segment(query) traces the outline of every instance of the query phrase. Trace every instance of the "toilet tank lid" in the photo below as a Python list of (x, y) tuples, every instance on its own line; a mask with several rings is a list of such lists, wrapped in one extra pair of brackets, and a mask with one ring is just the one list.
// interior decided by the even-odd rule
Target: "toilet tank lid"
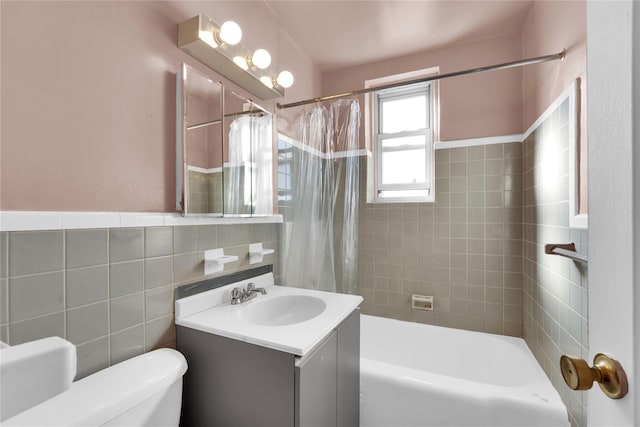
[(183, 376), (187, 369), (187, 364), (183, 355), (174, 349), (159, 349), (133, 358), (112, 366), (73, 383), (70, 389), (42, 403), (7, 420), (2, 426), (23, 425), (64, 425), (68, 426), (99, 425), (126, 411), (157, 393), (169, 387)]
[(77, 359), (76, 354), (76, 347), (70, 342), (58, 337), (50, 337), (17, 345), (0, 347), (0, 423), (69, 389), (76, 374)]

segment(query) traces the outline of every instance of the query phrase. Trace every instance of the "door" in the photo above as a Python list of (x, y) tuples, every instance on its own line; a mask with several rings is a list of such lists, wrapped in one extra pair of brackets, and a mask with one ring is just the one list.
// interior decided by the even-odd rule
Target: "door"
[(587, 1), (587, 101), (589, 199), (589, 350), (591, 358), (598, 352), (606, 353), (620, 362), (626, 372), (629, 382), (629, 393), (622, 400), (610, 400), (595, 386), (588, 392), (588, 426), (640, 425), (640, 385), (638, 367), (640, 347), (640, 316), (638, 312), (640, 287), (640, 98), (639, 84), (640, 16), (640, 5), (631, 1), (617, 2), (597, 2)]

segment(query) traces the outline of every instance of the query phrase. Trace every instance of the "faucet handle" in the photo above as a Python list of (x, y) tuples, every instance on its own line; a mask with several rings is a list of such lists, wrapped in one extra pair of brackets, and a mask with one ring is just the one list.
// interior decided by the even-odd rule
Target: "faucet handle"
[(247, 287), (246, 292), (248, 295), (254, 293), (254, 292), (258, 292), (264, 295), (268, 294), (265, 288), (256, 288), (254, 283), (252, 282), (251, 282), (247, 284)]
[(245, 295), (245, 291), (237, 287), (232, 289), (231, 294), (231, 304), (234, 305), (241, 303), (246, 294)]

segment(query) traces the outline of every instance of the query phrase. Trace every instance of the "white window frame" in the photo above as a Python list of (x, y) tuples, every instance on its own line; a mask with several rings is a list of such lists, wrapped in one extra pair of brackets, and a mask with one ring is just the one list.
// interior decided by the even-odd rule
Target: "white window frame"
[[(376, 203), (435, 202), (435, 175), (434, 144), (438, 136), (439, 118), (438, 81), (432, 81), (421, 84), (421, 87), (412, 86), (394, 88), (365, 95), (365, 127), (368, 149), (372, 152), (372, 156), (367, 163), (367, 203)], [(425, 158), (426, 172), (425, 183), (407, 184), (381, 184), (382, 164), (382, 147), (381, 140), (413, 135), (426, 135)], [(420, 130), (385, 134), (380, 133), (381, 114), (379, 98), (404, 97), (427, 91), (429, 107), (428, 127)], [(438, 68), (436, 67), (365, 81), (365, 87), (372, 87), (438, 75)], [(428, 195), (395, 197), (379, 197), (380, 191), (396, 191), (398, 190), (428, 190)]]
[[(425, 165), (429, 164), (433, 145), (431, 131), (431, 118), (427, 116), (427, 122), (426, 127), (418, 130), (394, 132), (395, 133), (382, 133), (383, 113), (383, 101), (405, 99), (416, 95), (425, 94), (427, 103), (430, 104), (431, 92), (430, 84), (426, 83), (425, 84), (415, 85), (381, 91), (376, 93), (376, 146), (375, 148), (377, 192), (383, 191), (406, 190), (426, 190), (430, 192), (431, 184), (429, 176), (425, 176), (425, 181), (420, 183), (386, 184), (382, 184), (382, 156), (383, 152), (396, 151), (405, 151), (411, 149), (411, 146), (407, 146), (383, 150), (383, 140), (414, 136), (424, 136), (425, 160)], [(383, 200), (389, 199), (389, 197), (377, 197)], [(432, 108), (429, 104), (428, 111)], [(428, 168), (424, 169), (428, 172)]]

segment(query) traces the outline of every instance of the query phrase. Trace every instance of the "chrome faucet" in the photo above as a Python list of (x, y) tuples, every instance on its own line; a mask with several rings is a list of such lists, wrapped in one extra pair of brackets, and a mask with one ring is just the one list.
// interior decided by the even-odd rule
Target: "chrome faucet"
[(231, 295), (231, 304), (236, 305), (250, 300), (256, 298), (258, 293), (265, 295), (267, 294), (267, 290), (264, 288), (256, 288), (254, 283), (248, 283), (246, 290), (237, 287), (232, 290)]

